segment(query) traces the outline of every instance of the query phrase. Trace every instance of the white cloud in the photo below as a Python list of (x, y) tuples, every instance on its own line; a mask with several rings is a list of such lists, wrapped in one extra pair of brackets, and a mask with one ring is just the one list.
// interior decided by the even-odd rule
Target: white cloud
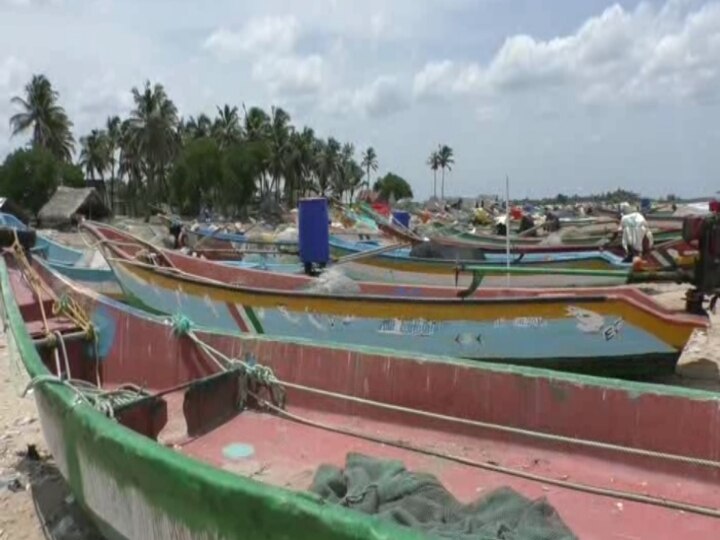
[(381, 12), (374, 13), (370, 18), (370, 32), (373, 39), (377, 39), (381, 37), (387, 30), (389, 26), (387, 18), (384, 12), (380, 11)]
[(450, 59), (437, 62), (430, 62), (425, 65), (422, 70), (415, 74), (413, 84), (413, 92), (415, 96), (422, 97), (441, 96), (452, 89), (453, 80), (457, 78), (458, 74), (454, 63)]
[(323, 59), (316, 54), (304, 57), (294, 56), (267, 56), (258, 60), (253, 66), (252, 75), (255, 80), (266, 83), (273, 93), (286, 94), (298, 93), (303, 94), (316, 92), (321, 88), (323, 80)]
[(0, 64), (0, 89), (6, 89), (17, 85), (27, 75), (28, 69), (24, 62), (14, 56), (7, 56)]
[(369, 84), (357, 90), (353, 97), (353, 103), (356, 108), (369, 116), (374, 117), (386, 116), (394, 113), (407, 107), (408, 101), (396, 78), (389, 76), (380, 76)]
[(706, 4), (695, 11), (687, 12), (682, 1), (671, 1), (662, 9), (656, 10), (642, 3), (635, 11), (627, 11), (618, 5), (612, 6), (599, 15), (588, 19), (575, 33), (546, 40), (538, 40), (526, 34), (508, 37), (490, 62), (483, 66), (477, 63), (431, 62), (416, 74), (414, 80), (414, 94), (419, 97), (469, 93), (505, 95), (515, 92), (539, 93), (545, 90), (571, 91), (581, 102), (605, 102), (614, 101), (637, 102), (700, 99), (720, 90), (720, 72), (717, 61), (720, 56), (720, 4)]
[(309, 94), (317, 92), (323, 84), (324, 60), (319, 54), (300, 55), (295, 51), (300, 31), (297, 19), (293, 16), (263, 17), (249, 20), (241, 31), (235, 32), (222, 28), (215, 31), (204, 41), (203, 48), (222, 60), (231, 61), (246, 59), (251, 62), (251, 75), (253, 80), (265, 84), (272, 95), (289, 96), (296, 94)]
[(222, 59), (231, 59), (243, 54), (266, 54), (270, 53), (279, 54), (291, 52), (296, 44), (298, 33), (298, 22), (294, 16), (284, 16), (282, 17), (263, 17), (249, 20), (241, 30), (236, 32), (223, 28), (219, 28), (208, 37), (203, 44), (204, 48)]
[(409, 103), (409, 98), (396, 76), (381, 75), (371, 82), (353, 90), (340, 90), (326, 97), (320, 105), (320, 110), (328, 114), (345, 116), (349, 112), (354, 112), (372, 118), (389, 116), (408, 107)]

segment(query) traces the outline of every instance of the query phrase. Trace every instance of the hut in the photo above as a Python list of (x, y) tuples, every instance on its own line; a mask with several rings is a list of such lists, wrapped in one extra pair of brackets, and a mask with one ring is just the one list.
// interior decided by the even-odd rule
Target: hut
[(38, 226), (48, 228), (67, 228), (77, 224), (78, 216), (83, 216), (88, 219), (101, 219), (109, 216), (111, 212), (97, 191), (93, 188), (75, 188), (60, 186), (47, 203), (43, 206), (38, 215)]

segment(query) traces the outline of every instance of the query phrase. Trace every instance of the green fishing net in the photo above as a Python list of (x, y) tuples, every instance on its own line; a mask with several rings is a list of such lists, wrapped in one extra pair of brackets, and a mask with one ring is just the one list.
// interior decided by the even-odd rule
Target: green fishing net
[(319, 466), (310, 489), (328, 502), (340, 505), (427, 533), (431, 537), (462, 540), (568, 540), (576, 538), (546, 499), (531, 500), (507, 487), (499, 488), (469, 504), (461, 504), (433, 475), (408, 471), (400, 461), (378, 459), (355, 453), (348, 453), (344, 469), (329, 465)]

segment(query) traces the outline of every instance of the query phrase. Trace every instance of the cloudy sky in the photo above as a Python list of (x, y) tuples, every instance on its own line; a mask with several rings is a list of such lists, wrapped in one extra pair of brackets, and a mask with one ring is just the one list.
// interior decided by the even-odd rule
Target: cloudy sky
[(599, 0), (271, 0), (256, 2), (233, 0), (0, 0), (0, 158), (25, 141), (10, 137), (7, 121), (13, 110), (9, 102), (33, 73), (45, 73), (61, 93), (61, 100), (75, 124), (76, 137), (101, 124), (109, 114), (122, 114), (130, 108), (130, 88), (149, 80), (163, 83), (183, 114), (214, 113), (216, 104), (280, 105), (291, 113), (294, 123), (312, 125), (318, 134), (377, 148), (381, 173), (391, 170), (408, 179), (419, 196), (429, 195), (433, 178), (424, 161), (439, 142), (455, 149), (456, 165), (447, 180), (449, 194), (499, 193), (508, 173), (513, 196), (585, 193), (625, 186), (651, 195), (702, 195), (720, 190), (720, 3), (688, 0), (606, 2)]

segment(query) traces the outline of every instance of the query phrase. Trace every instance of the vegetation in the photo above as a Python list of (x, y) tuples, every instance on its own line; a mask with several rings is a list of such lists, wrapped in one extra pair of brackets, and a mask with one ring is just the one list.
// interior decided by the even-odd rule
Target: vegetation
[[(111, 117), (102, 125), (80, 138), (78, 161), (87, 178), (110, 183), (110, 203), (115, 202), (115, 190), (119, 189), (131, 213), (145, 213), (155, 204), (171, 201), (185, 212), (195, 213), (204, 205), (220, 210), (227, 215), (239, 213), (255, 198), (282, 200), (292, 207), (299, 197), (318, 193), (349, 201), (363, 184), (369, 185), (371, 174), (377, 170), (377, 153), (370, 146), (356, 162), (354, 145), (332, 138), (318, 138), (310, 127), (294, 127), (288, 113), (280, 107), (272, 107), (269, 113), (258, 107), (241, 108), (227, 104), (217, 107), (214, 118), (205, 114), (181, 117), (176, 106), (162, 85), (146, 82), (142, 88), (132, 88), (133, 107), (127, 118)], [(60, 160), (70, 162), (75, 148), (71, 131), (72, 125), (58, 100), (59, 96), (45, 76), (36, 74), (25, 88), (25, 96), (13, 98), (13, 103), (21, 109), (11, 120), (13, 135), (32, 131), (30, 148), (47, 150)]]
[(58, 103), (59, 94), (53, 89), (49, 80), (43, 75), (34, 75), (31, 80), (25, 87), (25, 97), (16, 96), (11, 99), (11, 103), (17, 106), (22, 110), (10, 118), (10, 124), (13, 136), (32, 130), (32, 146), (36, 148), (43, 148), (49, 151), (58, 158), (65, 161), (71, 161), (74, 148), (74, 139), (71, 132), (72, 125), (64, 110)]
[(82, 170), (77, 166), (58, 158), (48, 149), (41, 147), (29, 149), (18, 149), (7, 157), (0, 169), (0, 193), (11, 199), (36, 215), (60, 184), (74, 187), (83, 187), (85, 182)]
[(624, 202), (635, 203), (639, 202), (641, 197), (638, 193), (618, 188), (614, 191), (583, 196), (576, 195), (570, 196), (560, 193), (555, 197), (538, 201), (542, 204), (553, 204), (564, 205), (569, 203), (573, 203), (581, 201), (604, 202), (610, 204), (616, 204)]
[(366, 172), (366, 177), (365, 186), (369, 189), (371, 171), (375, 172), (378, 168), (378, 164), (377, 157), (376, 153), (373, 147), (368, 147), (362, 156), (361, 165)]
[(451, 171), (454, 163), (454, 153), (451, 147), (444, 145), (439, 145), (437, 150), (432, 152), (431, 153), (427, 160), (427, 164), (433, 172), (434, 183), (433, 184), (433, 197), (437, 198), (437, 171), (441, 170), (442, 174), (441, 179), (441, 200), (445, 200), (445, 170)]
[(452, 166), (454, 163), (454, 157), (453, 150), (449, 146), (445, 145), (441, 145), (438, 150), (438, 164), (442, 171), (441, 194), (441, 199), (445, 200), (445, 171), (447, 168), (448, 171), (452, 170)]
[(437, 200), (437, 172), (440, 167), (440, 160), (438, 151), (433, 151), (428, 158), (427, 163), (433, 172), (433, 197)]
[(414, 197), (411, 187), (407, 181), (401, 177), (391, 172), (389, 172), (383, 177), (377, 180), (373, 187), (374, 191), (378, 192), (383, 200), (389, 200), (393, 199), (396, 201), (402, 199)]

